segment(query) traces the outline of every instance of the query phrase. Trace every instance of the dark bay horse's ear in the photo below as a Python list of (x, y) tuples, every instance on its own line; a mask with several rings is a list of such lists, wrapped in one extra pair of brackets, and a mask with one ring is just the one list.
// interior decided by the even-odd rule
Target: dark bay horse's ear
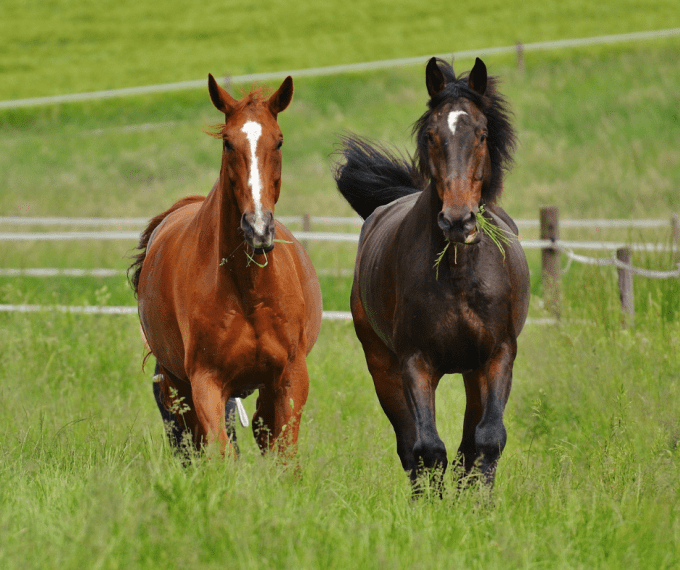
[(435, 96), (445, 88), (446, 84), (446, 80), (438, 65), (435, 57), (432, 57), (429, 61), (426, 68), (426, 84), (428, 92), (431, 98)]
[(484, 95), (487, 87), (487, 69), (484, 63), (481, 59), (477, 58), (476, 59), (475, 63), (469, 75), (468, 84), (469, 82), (469, 87), (480, 95)]
[(217, 82), (211, 74), (209, 74), (208, 83), (209, 91), (212, 102), (215, 107), (226, 115), (230, 115), (237, 102), (226, 90), (219, 86)]
[(287, 108), (292, 99), (294, 90), (292, 77), (288, 76), (284, 80), (278, 90), (269, 98), (268, 103), (269, 108), (275, 118), (281, 112)]

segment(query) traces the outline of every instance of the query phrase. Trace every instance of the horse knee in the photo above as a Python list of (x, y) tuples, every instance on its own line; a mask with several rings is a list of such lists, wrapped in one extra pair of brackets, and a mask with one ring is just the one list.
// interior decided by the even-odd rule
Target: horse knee
[(493, 469), (501, 454), (506, 444), (507, 438), (507, 432), (501, 420), (494, 422), (483, 422), (478, 425), (475, 431), (475, 440), (477, 455), (480, 462), (479, 467), (483, 473), (491, 468)]
[(445, 471), (448, 463), (446, 448), (443, 442), (438, 438), (419, 438), (416, 442), (413, 448), (413, 455), (416, 465), (419, 466), (422, 461), (422, 466), (427, 469), (436, 468), (441, 468)]

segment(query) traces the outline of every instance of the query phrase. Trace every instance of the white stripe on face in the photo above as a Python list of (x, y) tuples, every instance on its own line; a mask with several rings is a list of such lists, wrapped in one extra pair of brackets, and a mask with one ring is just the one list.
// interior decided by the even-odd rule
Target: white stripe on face
[(257, 148), (257, 144), (262, 132), (261, 125), (253, 121), (247, 121), (241, 129), (246, 136), (250, 146), (251, 159), (248, 183), (251, 189), (253, 199), (255, 206), (255, 213), (254, 228), (256, 232), (263, 233), (265, 225), (263, 217), (261, 198), (262, 187), (257, 156), (256, 152)]
[(458, 110), (456, 111), (450, 111), (448, 118), (448, 124), (453, 136), (455, 134), (456, 124), (458, 119), (460, 115), (468, 115), (465, 111)]

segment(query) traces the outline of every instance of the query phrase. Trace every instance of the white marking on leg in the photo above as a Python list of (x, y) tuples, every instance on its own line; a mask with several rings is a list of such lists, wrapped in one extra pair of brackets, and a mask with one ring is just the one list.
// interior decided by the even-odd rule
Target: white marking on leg
[(261, 235), (264, 231), (265, 225), (262, 208), (261, 198), (262, 186), (257, 155), (256, 152), (257, 148), (257, 144), (262, 132), (261, 125), (253, 121), (247, 121), (241, 129), (245, 134), (249, 142), (251, 155), (251, 162), (248, 183), (251, 188), (252, 195), (255, 206), (255, 211), (254, 230)]
[(458, 110), (456, 111), (450, 111), (448, 118), (448, 124), (453, 136), (455, 134), (456, 124), (458, 119), (460, 115), (468, 115), (465, 111)]

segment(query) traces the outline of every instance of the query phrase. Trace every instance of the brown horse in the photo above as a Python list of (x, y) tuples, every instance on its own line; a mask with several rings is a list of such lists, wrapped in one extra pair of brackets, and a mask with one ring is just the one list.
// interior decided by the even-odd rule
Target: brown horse
[(253, 425), (256, 440), (263, 451), (279, 446), (294, 454), (302, 410), (307, 399), (309, 386), (306, 358), (318, 338), (322, 312), (321, 291), (316, 273), (306, 252), (285, 226), (274, 220), (274, 209), (280, 193), (283, 137), (276, 116), (288, 106), (293, 96), (293, 80), (288, 76), (272, 96), (266, 99), (259, 88), (237, 102), (209, 76), (208, 87), (213, 105), (226, 116), (216, 136), (224, 141), (220, 176), (207, 197), (193, 196), (180, 200), (168, 210), (153, 218), (141, 237), (131, 281), (136, 294), (143, 333), (162, 373), (164, 399), (182, 430), (189, 431), (197, 448), (216, 441), (223, 454), (230, 446), (225, 424), (225, 406), (230, 397), (259, 391)]
[[(351, 299), (352, 316), (380, 402), (395, 431), (398, 456), (415, 484), (421, 468), (446, 470), (448, 456), (435, 424), (435, 391), (443, 374), (462, 373), (467, 397), (460, 454), (466, 473), (477, 466), (492, 485), (496, 465), (507, 439), (502, 415), (509, 395), (518, 336), (527, 317), (529, 298), (529, 272), (514, 222), (496, 203), (502, 189), (503, 170), (509, 165), (515, 140), (504, 99), (496, 92), (494, 77), (487, 77), (486, 66), (478, 59), (468, 76), (456, 78), (451, 65), (432, 57), (426, 68), (426, 84), (430, 98), (428, 111), (416, 122), (417, 153), (412, 165), (388, 151), (355, 138), (347, 138), (343, 152), (345, 163), (337, 168), (336, 181), (340, 192), (364, 219), (357, 256)], [(490, 239), (499, 232), (507, 239)]]

